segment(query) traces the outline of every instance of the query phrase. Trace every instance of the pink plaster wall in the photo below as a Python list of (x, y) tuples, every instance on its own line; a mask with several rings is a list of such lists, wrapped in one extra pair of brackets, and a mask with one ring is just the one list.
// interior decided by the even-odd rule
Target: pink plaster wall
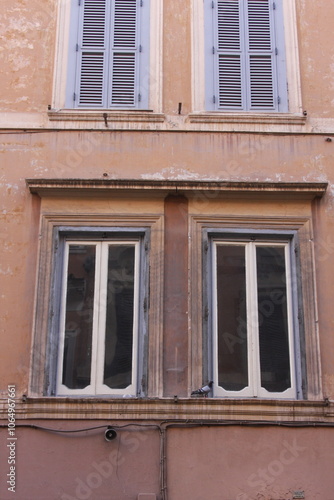
[[(40, 199), (30, 193), (25, 183), (25, 178), (111, 178), (217, 180), (289, 182), (329, 182), (324, 198), (313, 205), (316, 283), (318, 292), (317, 304), (323, 395), (334, 401), (333, 279), (334, 275), (334, 71), (333, 34), (334, 2), (327, 0), (296, 0), (298, 29), (302, 102), (308, 116), (306, 126), (293, 134), (287, 129), (271, 135), (270, 128), (259, 133), (218, 132), (213, 125), (205, 131), (185, 131), (188, 113), (192, 111), (192, 88), (191, 47), (191, 1), (163, 0), (163, 69), (162, 112), (166, 114), (166, 130), (129, 130), (102, 129), (92, 133), (86, 123), (71, 131), (48, 119), (47, 109), (52, 100), (56, 38), (57, 0), (0, 0), (2, 46), (0, 53), (0, 185), (1, 201), (0, 316), (1, 324), (0, 393), (3, 399), (2, 425), (7, 425), (7, 384), (15, 384), (18, 401), (29, 391), (30, 360), (34, 315), (34, 303), (39, 243)], [(169, 428), (166, 432), (166, 489), (169, 500), (292, 500), (294, 493), (304, 491), (305, 500), (334, 500), (334, 434), (331, 428), (225, 427), (203, 427), (194, 429)], [(17, 486), (15, 495), (6, 488), (8, 434), (5, 427), (0, 429), (0, 499), (33, 500), (156, 500), (160, 500), (160, 437), (156, 430), (141, 428), (123, 429), (115, 441), (106, 443), (102, 430), (68, 436), (26, 428), (17, 428)], [(111, 423), (103, 420), (93, 421), (84, 417), (76, 421), (54, 420), (51, 412), (49, 418), (30, 420), (36, 425), (66, 429), (75, 429)], [(323, 421), (333, 421), (333, 403), (323, 414)], [(182, 118), (177, 117), (178, 102), (182, 102)], [(22, 412), (17, 420), (18, 426), (26, 421)], [(8, 125), (14, 117), (16, 126)], [(121, 414), (117, 423), (124, 424)], [(136, 418), (138, 424), (147, 422)]]

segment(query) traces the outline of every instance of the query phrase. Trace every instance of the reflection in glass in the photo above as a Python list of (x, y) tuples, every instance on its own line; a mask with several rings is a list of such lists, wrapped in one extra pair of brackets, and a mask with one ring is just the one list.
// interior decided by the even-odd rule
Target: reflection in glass
[(245, 246), (241, 245), (217, 245), (216, 249), (217, 253), (217, 307), (218, 329), (218, 384), (226, 390), (233, 391), (239, 391), (248, 386), (248, 360), (247, 353), (248, 349), (247, 336), (246, 303), (246, 281), (245, 258)]
[(261, 246), (257, 246), (256, 250), (257, 264), (258, 296), (259, 331), (260, 356), (261, 378), (261, 386), (271, 392), (281, 392), (287, 389), (291, 386), (289, 355), (289, 344), (288, 331), (287, 308), (286, 275), (284, 247), (275, 246), (269, 247)]
[(104, 382), (108, 387), (122, 389), (130, 385), (132, 380), (133, 325), (134, 319), (134, 280), (135, 258), (135, 245), (109, 245), (108, 271), (107, 309), (106, 322), (105, 351), (104, 378)]
[(67, 283), (64, 352), (63, 362), (62, 383), (70, 389), (81, 389), (86, 387), (90, 384), (91, 378), (92, 331), (93, 317), (94, 290), (95, 274), (95, 245), (69, 245)]

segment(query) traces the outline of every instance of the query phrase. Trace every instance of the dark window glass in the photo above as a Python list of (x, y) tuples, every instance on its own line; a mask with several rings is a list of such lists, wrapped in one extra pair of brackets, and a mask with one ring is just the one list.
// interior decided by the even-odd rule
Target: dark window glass
[(256, 247), (257, 275), (258, 310), (259, 320), (259, 334), (261, 381), (261, 386), (271, 392), (282, 392), (291, 386), (289, 354), (288, 322), (286, 280), (285, 251), (284, 247), (271, 247), (260, 246)]
[(246, 280), (245, 257), (245, 247), (234, 245), (217, 245), (217, 308), (218, 330), (218, 384), (226, 390), (233, 391), (238, 391), (248, 386), (248, 354), (246, 307)]
[(105, 353), (104, 376), (104, 383), (111, 388), (120, 389), (125, 388), (131, 384), (132, 377), (134, 308), (134, 281), (135, 259), (135, 249), (134, 245), (109, 245), (108, 268), (107, 312), (106, 319)]
[(67, 280), (66, 308), (65, 317), (65, 332), (62, 383), (70, 389), (82, 389), (88, 386), (91, 381), (92, 332), (95, 276), (95, 245), (69, 245)]

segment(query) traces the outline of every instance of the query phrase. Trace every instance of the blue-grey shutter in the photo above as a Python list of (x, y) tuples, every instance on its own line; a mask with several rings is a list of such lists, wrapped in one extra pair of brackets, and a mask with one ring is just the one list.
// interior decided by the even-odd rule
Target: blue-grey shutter
[(274, 77), (274, 60), (273, 31), (272, 20), (270, 10), (272, 3), (270, 0), (248, 0), (247, 5), (247, 18), (248, 34), (247, 39), (248, 45), (247, 50), (248, 54), (246, 62), (248, 69), (249, 108), (256, 110), (266, 109), (267, 110), (274, 110), (276, 106), (275, 100)]
[[(210, 64), (206, 65), (208, 73), (212, 71), (213, 77), (207, 76), (208, 84), (213, 78), (213, 97), (208, 95), (208, 109), (239, 111), (245, 110), (264, 111), (271, 111), (286, 110), (287, 106), (286, 79), (284, 53), (284, 36), (281, 0), (221, 0), (206, 0), (206, 14), (211, 10), (213, 18), (213, 33), (212, 50), (206, 40), (207, 54), (211, 50), (213, 63), (212, 70)], [(279, 88), (284, 103), (280, 105)], [(206, 30), (211, 30), (210, 23), (206, 22)]]
[(243, 108), (242, 87), (243, 77), (242, 70), (241, 35), (241, 21), (239, 0), (219, 0), (217, 3), (217, 41), (216, 47), (218, 58), (218, 106), (224, 108), (231, 108), (239, 110)]
[(137, 65), (137, 58), (139, 50), (137, 38), (138, 28), (138, 0), (114, 0), (114, 7), (112, 41), (112, 50), (111, 85), (110, 106), (134, 106), (136, 102), (135, 90), (138, 86), (136, 81)]
[(81, 35), (77, 49), (79, 57), (78, 99), (78, 106), (101, 107), (105, 105), (104, 99), (105, 89), (105, 79), (107, 59), (107, 0), (84, 0), (82, 7), (81, 18)]
[(148, 107), (149, 79), (149, 24), (150, 0), (72, 0), (69, 61), (68, 66), (68, 80), (66, 92), (66, 106), (80, 108), (144, 108)]

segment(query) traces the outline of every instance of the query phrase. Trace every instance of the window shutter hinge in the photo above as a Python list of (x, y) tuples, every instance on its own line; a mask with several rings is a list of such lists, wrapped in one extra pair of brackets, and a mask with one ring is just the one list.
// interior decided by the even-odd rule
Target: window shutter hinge
[(212, 50), (212, 54), (215, 54), (215, 48), (213, 45)]
[(275, 51), (275, 55), (278, 55), (278, 50), (276, 46)]
[(207, 320), (209, 315), (209, 310), (207, 306), (204, 308), (204, 319)]
[(143, 307), (144, 311), (146, 312), (148, 308), (148, 301), (146, 297), (144, 298)]
[(216, 97), (217, 96), (213, 95), (213, 102), (215, 105), (216, 101)]
[(207, 252), (209, 247), (207, 240), (206, 242), (205, 240), (204, 247), (204, 251)]
[(281, 103), (281, 99), (279, 95), (277, 99), (278, 104), (280, 104)]
[(80, 45), (76, 44), (76, 52), (80, 51), (79, 50), (79, 46)]
[(142, 45), (139, 45), (139, 52), (142, 52)]
[(143, 5), (143, 0), (140, 0), (140, 7), (144, 6)]
[(212, 0), (211, 4), (211, 8), (214, 9), (214, 1)]
[(81, 0), (78, 0), (78, 6), (81, 6)]
[(276, 4), (277, 3), (273, 2), (273, 10), (276, 10)]
[(138, 97), (138, 102), (141, 102), (141, 95), (139, 92)]

